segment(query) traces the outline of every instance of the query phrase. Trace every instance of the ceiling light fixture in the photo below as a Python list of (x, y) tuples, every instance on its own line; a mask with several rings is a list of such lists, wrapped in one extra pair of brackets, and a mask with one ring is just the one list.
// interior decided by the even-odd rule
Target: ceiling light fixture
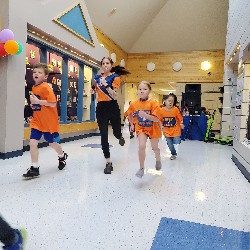
[(160, 91), (167, 92), (175, 92), (177, 90), (173, 89), (159, 89)]
[(110, 15), (113, 15), (117, 10), (117, 8), (113, 8), (110, 12)]
[(201, 64), (201, 69), (204, 71), (206, 71), (210, 69), (211, 67), (211, 63), (208, 61), (203, 61)]

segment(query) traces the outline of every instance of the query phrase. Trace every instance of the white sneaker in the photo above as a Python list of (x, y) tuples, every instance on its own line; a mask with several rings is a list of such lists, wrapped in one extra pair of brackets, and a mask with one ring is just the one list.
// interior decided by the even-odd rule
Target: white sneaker
[(142, 178), (144, 174), (144, 168), (140, 168), (137, 172), (136, 175), (137, 177)]
[(170, 158), (170, 160), (175, 160), (176, 159), (176, 155), (172, 155)]

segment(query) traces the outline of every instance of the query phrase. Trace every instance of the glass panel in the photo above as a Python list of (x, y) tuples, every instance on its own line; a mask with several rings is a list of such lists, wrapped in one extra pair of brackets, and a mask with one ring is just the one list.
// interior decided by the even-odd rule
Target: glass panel
[(67, 107), (67, 120), (72, 121), (77, 120), (77, 112), (78, 94), (78, 82), (79, 72), (79, 68), (78, 64), (73, 61), (70, 60), (68, 66), (68, 88)]
[(83, 121), (91, 120), (90, 119), (90, 114), (91, 96), (90, 91), (91, 87), (92, 75), (92, 68), (88, 67), (89, 66), (84, 66), (84, 83), (83, 100)]
[(62, 57), (54, 53), (50, 52), (47, 53), (48, 59), (49, 67), (51, 70), (51, 71), (47, 80), (48, 83), (52, 88), (56, 97), (57, 101), (57, 106), (59, 118), (60, 118), (61, 112), (61, 85), (62, 73)]

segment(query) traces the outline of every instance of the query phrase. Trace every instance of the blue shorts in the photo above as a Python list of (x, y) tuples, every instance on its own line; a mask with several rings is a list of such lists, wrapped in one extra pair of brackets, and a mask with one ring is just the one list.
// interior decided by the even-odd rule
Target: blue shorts
[(45, 140), (49, 143), (57, 142), (58, 144), (60, 141), (60, 137), (59, 133), (56, 132), (51, 134), (50, 132), (43, 132), (33, 128), (31, 130), (30, 139), (33, 139), (39, 141), (41, 138), (43, 134)]

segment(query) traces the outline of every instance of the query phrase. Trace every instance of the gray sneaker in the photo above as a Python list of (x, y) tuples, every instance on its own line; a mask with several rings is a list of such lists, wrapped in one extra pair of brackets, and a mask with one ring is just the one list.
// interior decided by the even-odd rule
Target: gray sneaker
[(175, 160), (176, 159), (176, 155), (172, 155), (170, 158), (170, 160)]
[(142, 178), (144, 174), (144, 168), (140, 168), (136, 174), (137, 177)]
[(160, 169), (161, 171), (162, 166), (161, 161), (156, 161), (155, 169), (159, 171)]

